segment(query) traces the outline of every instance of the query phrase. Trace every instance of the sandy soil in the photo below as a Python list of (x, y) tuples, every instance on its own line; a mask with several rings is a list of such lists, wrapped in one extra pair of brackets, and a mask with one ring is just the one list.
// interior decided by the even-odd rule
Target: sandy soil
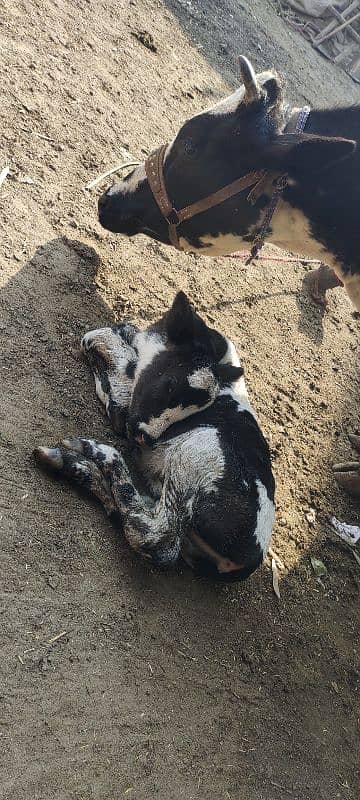
[[(96, 195), (83, 192), (84, 183), (117, 161), (124, 146), (139, 157), (170, 138), (184, 118), (209, 105), (236, 83), (235, 54), (245, 51), (260, 68), (274, 64), (287, 75), (290, 99), (328, 104), (359, 99), (358, 87), (287, 28), (272, 2), (190, 2), (25, 0), (0, 4), (2, 167), (9, 163), (12, 171), (0, 191), (1, 473), (0, 477), (1, 565), (0, 796), (7, 800), (119, 800), (123, 798), (174, 800), (354, 800), (358, 796), (359, 650), (358, 638), (360, 570), (350, 552), (331, 533), (327, 519), (331, 512), (351, 523), (358, 520), (358, 506), (334, 486), (330, 462), (350, 454), (346, 431), (359, 432), (358, 324), (342, 291), (332, 292), (327, 314), (312, 305), (300, 287), (307, 267), (264, 260), (245, 272), (238, 261), (180, 255), (140, 237), (130, 242), (104, 233), (96, 221)], [(101, 511), (37, 470), (30, 455), (35, 444), (51, 443), (68, 434), (91, 435), (110, 442), (113, 438), (95, 399), (90, 375), (77, 350), (83, 331), (127, 315), (142, 325), (155, 318), (171, 301), (178, 286), (186, 290), (204, 317), (234, 338), (243, 358), (252, 398), (273, 451), (278, 488), (278, 516), (273, 545), (287, 567), (281, 576), (281, 601), (273, 594), (269, 562), (248, 583), (219, 589), (195, 580), (188, 571), (160, 576), (138, 561), (109, 526)], [(329, 571), (320, 584), (310, 568), (310, 555), (321, 557)], [(132, 33), (151, 31), (157, 51), (148, 51)], [(315, 524), (307, 522), (308, 509), (315, 509)]]

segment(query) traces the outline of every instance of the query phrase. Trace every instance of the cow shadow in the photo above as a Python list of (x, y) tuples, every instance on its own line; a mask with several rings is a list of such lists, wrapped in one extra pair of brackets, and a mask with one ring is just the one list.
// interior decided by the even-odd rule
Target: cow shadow
[(307, 282), (307, 277), (308, 273), (305, 273), (301, 286), (296, 294), (296, 300), (299, 313), (298, 324), (298, 328), (299, 332), (304, 334), (312, 343), (319, 346), (322, 344), (324, 336), (323, 323), (326, 312), (326, 306), (317, 304), (311, 296)]

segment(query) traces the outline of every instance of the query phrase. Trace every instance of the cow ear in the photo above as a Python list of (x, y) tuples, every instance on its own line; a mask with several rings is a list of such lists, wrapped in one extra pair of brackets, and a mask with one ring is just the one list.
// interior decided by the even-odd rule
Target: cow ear
[(315, 173), (348, 156), (353, 152), (356, 146), (356, 142), (348, 139), (332, 137), (319, 137), (307, 134), (284, 134), (276, 137), (266, 149), (262, 161), (262, 166), (269, 169), (287, 173), (292, 177), (300, 179)]
[(283, 99), (282, 94), (282, 87), (280, 79), (275, 73), (274, 76), (266, 80), (262, 85), (262, 89), (265, 94), (265, 103), (268, 110), (281, 105)]
[(179, 291), (176, 296), (171, 307), (165, 316), (165, 326), (168, 337), (173, 343), (179, 344), (194, 339), (194, 312), (187, 296), (183, 291)]
[(244, 369), (240, 366), (234, 366), (230, 364), (219, 364), (214, 368), (214, 372), (217, 378), (222, 382), (227, 384), (236, 382), (244, 373)]

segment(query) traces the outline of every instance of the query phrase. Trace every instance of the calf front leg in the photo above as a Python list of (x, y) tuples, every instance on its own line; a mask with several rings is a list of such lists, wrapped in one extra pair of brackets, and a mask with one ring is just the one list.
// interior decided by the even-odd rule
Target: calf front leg
[(138, 356), (134, 341), (139, 329), (129, 323), (122, 323), (114, 326), (91, 331), (85, 334), (81, 342), (81, 348), (89, 363), (94, 376), (97, 396), (104, 405), (113, 428), (121, 437), (126, 437), (126, 427), (127, 415), (132, 393), (133, 379)]
[[(175, 512), (173, 500), (174, 494), (173, 490), (168, 492), (165, 485), (159, 501), (155, 503), (150, 498), (140, 495), (133, 483), (129, 470), (121, 454), (114, 448), (105, 444), (100, 444), (90, 439), (66, 439), (54, 448), (39, 447), (34, 451), (37, 458), (46, 468), (63, 475), (73, 483), (81, 486), (98, 499), (114, 523), (122, 528), (125, 537), (133, 549), (152, 561), (157, 566), (167, 567), (174, 563), (179, 556), (182, 534), (181, 515)], [(172, 501), (169, 509), (169, 496)]]

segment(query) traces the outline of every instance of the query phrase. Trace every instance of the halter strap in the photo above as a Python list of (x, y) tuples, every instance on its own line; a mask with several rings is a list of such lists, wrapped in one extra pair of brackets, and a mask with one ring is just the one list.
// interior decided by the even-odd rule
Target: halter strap
[(145, 163), (145, 169), (150, 188), (158, 206), (169, 227), (169, 235), (170, 241), (177, 249), (182, 250), (179, 240), (177, 228), (181, 223), (231, 198), (247, 188), (262, 183), (266, 174), (266, 170), (253, 171), (225, 186), (213, 193), (179, 210), (175, 209), (170, 202), (165, 185), (163, 167), (167, 145), (162, 145), (148, 157)]
[[(250, 264), (253, 259), (255, 259), (264, 244), (270, 223), (278, 205), (282, 193), (288, 184), (288, 176), (285, 174), (280, 176), (276, 179), (271, 197), (270, 202), (267, 208), (259, 229), (255, 235), (249, 257), (245, 263), (246, 265)], [(292, 115), (285, 129), (288, 132), (295, 133), (299, 133), (304, 130), (311, 108), (306, 106), (296, 111), (298, 115), (294, 118)]]
[[(222, 203), (238, 194), (249, 187), (253, 187), (246, 199), (253, 205), (270, 182), (272, 187), (272, 194), (270, 202), (259, 230), (255, 237), (250, 258), (255, 257), (263, 245), (268, 227), (278, 203), (279, 198), (287, 183), (287, 175), (273, 174), (266, 170), (252, 171), (230, 183), (213, 193), (179, 210), (174, 207), (170, 201), (166, 189), (163, 166), (168, 145), (162, 145), (145, 160), (145, 171), (151, 191), (162, 215), (168, 224), (170, 242), (177, 250), (182, 250), (180, 243), (177, 229), (181, 223)], [(298, 111), (294, 132), (298, 133), (304, 130), (310, 110), (308, 106)]]

